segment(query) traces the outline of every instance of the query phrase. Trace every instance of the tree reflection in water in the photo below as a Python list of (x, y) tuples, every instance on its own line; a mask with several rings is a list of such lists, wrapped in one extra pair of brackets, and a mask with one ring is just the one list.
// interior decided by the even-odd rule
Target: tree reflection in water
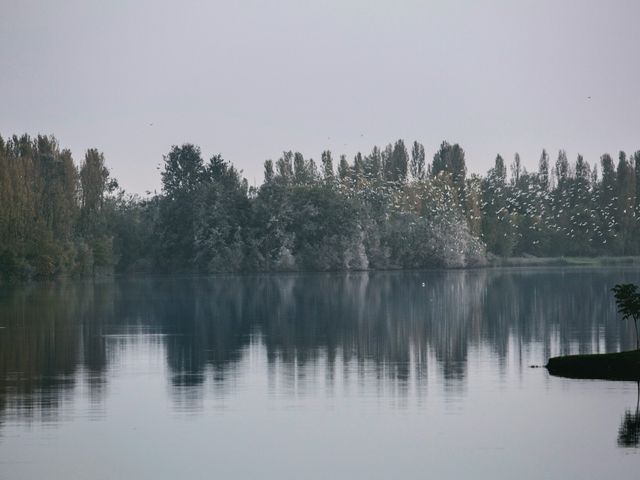
[[(85, 385), (92, 402), (101, 403), (107, 391), (110, 367), (117, 364), (123, 351), (140, 341), (161, 349), (166, 360), (170, 388), (178, 402), (191, 402), (201, 398), (203, 385), (209, 380), (222, 394), (228, 388), (249, 349), (259, 345), (266, 356), (267, 371), (294, 384), (299, 376), (321, 364), (326, 389), (348, 364), (359, 377), (368, 375), (402, 395), (407, 395), (410, 380), (425, 390), (429, 371), (441, 376), (444, 385), (455, 392), (465, 386), (470, 351), (480, 348), (491, 350), (498, 372), (504, 372), (508, 354), (520, 359), (520, 368), (528, 367), (521, 357), (528, 347), (540, 348), (544, 356), (574, 352), (613, 351), (627, 347), (628, 325), (618, 321), (608, 288), (619, 281), (638, 281), (638, 274), (632, 271), (539, 269), (535, 270), (487, 270), (338, 274), (144, 278), (34, 285), (0, 289), (0, 318), (5, 329), (0, 330), (0, 419), (8, 414), (41, 420), (56, 415), (65, 399), (71, 398), (78, 385)], [(624, 425), (637, 425), (637, 412)]]
[(622, 447), (638, 447), (640, 444), (640, 381), (637, 384), (637, 399), (635, 413), (630, 410), (627, 410), (624, 415), (618, 433), (618, 445)]

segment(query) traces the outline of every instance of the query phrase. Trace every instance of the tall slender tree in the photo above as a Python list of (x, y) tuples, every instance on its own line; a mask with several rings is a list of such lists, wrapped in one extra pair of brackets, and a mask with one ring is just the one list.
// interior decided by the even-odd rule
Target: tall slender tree
[(422, 180), (425, 175), (425, 150), (423, 145), (416, 141), (414, 141), (411, 152), (411, 167), (410, 169), (413, 179), (418, 180)]

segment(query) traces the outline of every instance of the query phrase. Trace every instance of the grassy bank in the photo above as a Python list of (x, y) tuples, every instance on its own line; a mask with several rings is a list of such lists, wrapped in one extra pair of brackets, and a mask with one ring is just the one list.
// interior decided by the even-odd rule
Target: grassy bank
[(584, 257), (535, 257), (531, 256), (521, 257), (501, 257), (491, 256), (488, 260), (488, 266), (495, 267), (518, 267), (541, 266), (621, 266), (636, 265), (640, 266), (640, 256), (616, 256)]
[(606, 354), (577, 355), (554, 357), (549, 360), (546, 367), (551, 375), (571, 378), (590, 379), (623, 380), (640, 381), (640, 350)]

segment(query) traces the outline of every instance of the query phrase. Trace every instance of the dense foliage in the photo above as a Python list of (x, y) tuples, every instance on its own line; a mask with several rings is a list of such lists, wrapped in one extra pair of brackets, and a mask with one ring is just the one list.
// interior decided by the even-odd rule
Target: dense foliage
[(126, 195), (110, 176), (102, 153), (90, 148), (79, 166), (75, 165), (68, 150), (61, 150), (53, 136), (0, 138), (0, 279), (49, 278), (59, 274), (90, 274), (102, 271), (215, 272), (378, 269), (481, 265), (489, 256), (634, 255), (640, 253), (640, 195), (635, 192), (640, 180), (640, 151), (629, 157), (621, 151), (616, 164), (608, 153), (601, 157), (601, 175), (580, 156), (572, 164), (561, 149), (553, 166), (544, 149), (536, 172), (526, 172), (516, 154), (508, 175), (505, 161), (499, 154), (486, 176), (467, 175), (464, 149), (444, 142), (427, 165), (424, 146), (415, 141), (409, 149), (402, 140), (349, 160), (343, 155), (335, 163), (331, 151), (322, 152), (319, 164), (297, 152), (286, 152), (275, 162), (267, 160), (264, 166), (264, 184), (252, 189), (238, 171), (218, 154), (205, 161), (195, 145), (174, 146), (165, 157), (161, 194), (148, 198)]

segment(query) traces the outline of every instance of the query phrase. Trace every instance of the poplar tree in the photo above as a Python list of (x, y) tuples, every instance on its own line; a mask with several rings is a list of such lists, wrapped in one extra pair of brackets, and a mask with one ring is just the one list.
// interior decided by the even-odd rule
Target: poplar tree
[(411, 167), (410, 169), (413, 179), (418, 180), (422, 180), (425, 175), (425, 150), (423, 145), (416, 141), (414, 141), (411, 152)]
[(550, 185), (549, 170), (549, 157), (545, 149), (543, 149), (539, 161), (538, 171), (539, 183), (543, 190), (548, 190)]

